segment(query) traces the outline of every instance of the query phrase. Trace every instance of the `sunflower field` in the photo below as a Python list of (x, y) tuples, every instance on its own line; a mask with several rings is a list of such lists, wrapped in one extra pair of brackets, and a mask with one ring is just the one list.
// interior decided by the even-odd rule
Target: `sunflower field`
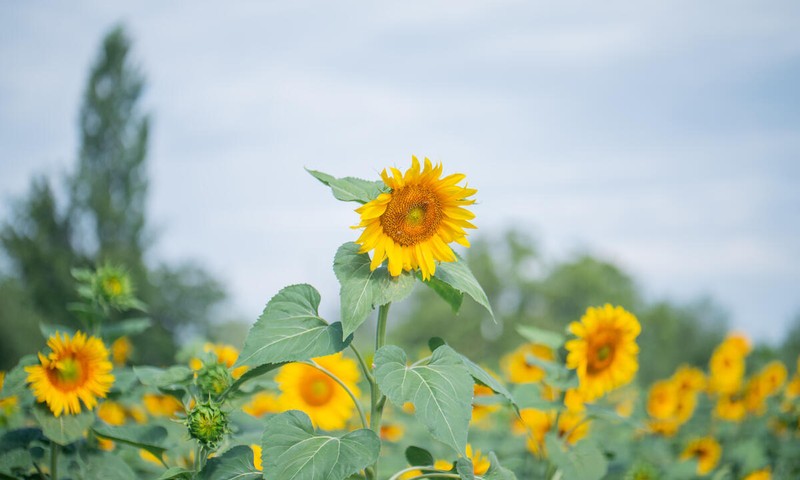
[[(755, 368), (747, 361), (753, 347), (745, 336), (732, 332), (713, 352), (707, 366), (681, 366), (668, 377), (647, 385), (638, 384), (640, 322), (628, 305), (585, 305), (585, 313), (561, 332), (527, 325), (516, 329), (523, 345), (504, 354), (498, 365), (481, 365), (448, 345), (447, 331), (431, 331), (428, 342), (409, 351), (385, 342), (392, 306), (408, 297), (419, 282), (437, 294), (451, 309), (454, 322), (465, 298), (482, 306), (488, 319), (494, 316), (487, 295), (453, 244), (468, 248), (476, 190), (467, 186), (463, 173), (444, 174), (443, 165), (413, 157), (408, 169), (385, 169), (377, 182), (308, 171), (341, 201), (356, 203), (358, 237), (336, 250), (332, 266), (340, 284), (339, 319), (320, 317), (320, 293), (309, 284), (290, 285), (277, 292), (263, 292), (271, 298), (240, 346), (210, 343), (186, 346), (175, 354), (174, 365), (131, 365), (131, 336), (147, 336), (152, 323), (124, 266), (104, 264), (93, 270), (72, 270), (80, 301), (63, 307), (81, 317), (82, 330), (42, 323), (43, 341), (39, 355), (22, 357), (15, 368), (0, 375), (0, 478), (51, 479), (130, 479), (409, 480), (432, 479), (499, 480), (692, 479), (800, 479), (800, 366), (771, 361)], [(364, 322), (375, 322), (375, 339), (353, 339)], [(126, 316), (123, 321), (109, 323), (110, 314)]]

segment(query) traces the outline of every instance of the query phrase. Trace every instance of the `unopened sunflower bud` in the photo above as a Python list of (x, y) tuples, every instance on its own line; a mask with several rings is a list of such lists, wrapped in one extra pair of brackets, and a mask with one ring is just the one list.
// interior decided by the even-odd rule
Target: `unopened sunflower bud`
[(218, 363), (211, 363), (203, 366), (197, 374), (197, 384), (203, 393), (207, 394), (218, 395), (227, 389), (232, 383), (232, 377), (226, 366)]
[(224, 435), (228, 430), (228, 420), (226, 415), (215, 402), (205, 402), (197, 405), (189, 412), (186, 420), (189, 432), (192, 438), (195, 438), (205, 446), (213, 449), (222, 439)]

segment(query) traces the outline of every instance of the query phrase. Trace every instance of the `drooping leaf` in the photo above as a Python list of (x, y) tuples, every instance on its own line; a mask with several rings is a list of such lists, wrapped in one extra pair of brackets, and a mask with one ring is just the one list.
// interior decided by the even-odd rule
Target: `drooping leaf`
[(113, 426), (103, 424), (99, 424), (91, 430), (98, 436), (146, 450), (161, 459), (162, 455), (167, 448), (165, 443), (168, 433), (164, 427), (155, 425), (135, 425)]
[(544, 399), (544, 394), (542, 390), (543, 385), (539, 383), (527, 383), (515, 386), (513, 394), (517, 404), (520, 409), (533, 408), (540, 410), (562, 410), (565, 408), (562, 402), (556, 402)]
[(517, 405), (512, 393), (496, 378), (484, 369), (462, 354), (460, 354), (462, 361), (467, 368), (471, 376), (479, 383), (491, 389), (495, 392), (503, 396), (511, 404), (516, 407)]
[(155, 480), (191, 480), (195, 472), (181, 467), (170, 467), (160, 476)]
[[(484, 291), (471, 271), (465, 260), (456, 253), (457, 261), (453, 262), (442, 262), (437, 265), (434, 277), (457, 290), (472, 297), (475, 301), (484, 307), (494, 319), (494, 314), (488, 299)], [(452, 307), (455, 303), (447, 299), (447, 297), (443, 297)], [(438, 293), (437, 287), (432, 287)]]
[(352, 338), (343, 339), (341, 322), (329, 324), (319, 316), (318, 309), (320, 301), (320, 295), (314, 287), (306, 284), (301, 284), (285, 287), (269, 301), (264, 311), (247, 335), (244, 347), (234, 367), (246, 365), (252, 368), (266, 364), (308, 360), (312, 358), (336, 353), (346, 348)]
[(374, 463), (378, 457), (380, 446), (380, 441), (375, 433), (366, 429), (352, 431), (340, 437), (316, 433), (308, 416), (303, 412), (292, 410), (269, 418), (266, 422), (262, 440), (262, 462), (264, 469), (264, 478), (303, 480), (342, 480)]
[(132, 480), (138, 478), (133, 471), (119, 456), (110, 454), (103, 454), (101, 455), (92, 455), (87, 462), (84, 479), (89, 480)]
[(565, 336), (559, 333), (543, 329), (528, 325), (521, 325), (517, 326), (517, 332), (527, 340), (533, 343), (543, 345), (555, 350), (559, 349), (565, 343)]
[(36, 420), (42, 429), (43, 434), (52, 441), (60, 445), (67, 445), (83, 437), (84, 431), (91, 426), (95, 419), (94, 413), (89, 411), (83, 411), (76, 415), (71, 415), (64, 413), (56, 418), (51, 411), (43, 404), (36, 404), (33, 409), (33, 413)]
[(164, 369), (148, 366), (134, 366), (133, 370), (139, 380), (143, 385), (161, 388), (167, 388), (175, 386), (183, 385), (193, 377), (193, 373), (190, 368), (182, 366), (174, 366)]
[(501, 466), (494, 452), (490, 452), (489, 455), (490, 466), (487, 472), (483, 476), (483, 480), (517, 480), (515, 474), (510, 470)]
[(475, 480), (473, 465), (472, 460), (466, 457), (462, 457), (457, 460), (455, 464), (456, 470), (461, 480)]
[(545, 442), (549, 458), (563, 473), (563, 478), (579, 480), (599, 480), (605, 476), (608, 467), (608, 463), (605, 457), (598, 447), (589, 439), (584, 439), (567, 449), (557, 435), (551, 432), (546, 435)]
[(375, 377), (380, 388), (395, 405), (399, 407), (409, 401), (415, 406), (415, 416), (426, 425), (433, 436), (451, 447), (458, 455), (463, 455), (466, 448), (467, 430), (471, 415), (471, 405), (473, 390), (473, 381), (459, 354), (447, 345), (441, 346), (434, 351), (428, 363), (414, 366), (407, 366), (407, 358), (405, 352), (397, 346), (383, 346), (375, 355)]
[(31, 455), (27, 450), (19, 449), (7, 451), (0, 451), (0, 478), (7, 478), (3, 476), (6, 475), (10, 478), (18, 478), (17, 473), (24, 473), (30, 470), (33, 464)]
[[(435, 275), (427, 281), (423, 281), (423, 283), (434, 291), (437, 295), (448, 303), (454, 313), (458, 313), (463, 302), (464, 293), (456, 288), (445, 282)], [(422, 275), (420, 271), (417, 275), (420, 280), (422, 280)]]
[(244, 383), (252, 379), (256, 378), (282, 366), (284, 363), (269, 363), (271, 364), (266, 364), (253, 368), (249, 369), (233, 382), (229, 388), (222, 394), (220, 398), (223, 398), (235, 393), (241, 388)]
[(359, 246), (355, 243), (349, 242), (344, 244), (338, 249), (334, 259), (334, 271), (340, 283), (341, 315), (344, 335), (348, 335), (355, 331), (367, 318), (374, 308), (387, 303), (401, 300), (409, 295), (413, 289), (416, 282), (415, 276), (408, 272), (402, 272), (398, 277), (392, 277), (384, 265), (374, 270), (370, 271), (370, 258), (368, 254), (358, 254)]
[(252, 449), (247, 446), (240, 445), (232, 448), (219, 457), (210, 458), (201, 472), (198, 477), (199, 480), (241, 480), (262, 478), (262, 472), (257, 470), (254, 465), (254, 457)]
[(364, 204), (376, 198), (382, 193), (389, 190), (382, 181), (370, 181), (352, 177), (337, 178), (325, 173), (313, 170), (306, 169), (308, 173), (324, 184), (330, 187), (335, 198), (342, 201), (352, 201)]

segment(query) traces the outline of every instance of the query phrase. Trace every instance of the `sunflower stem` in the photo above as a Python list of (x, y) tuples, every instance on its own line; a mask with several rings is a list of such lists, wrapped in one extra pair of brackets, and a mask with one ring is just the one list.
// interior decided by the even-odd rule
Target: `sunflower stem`
[[(371, 398), (370, 427), (380, 439), (381, 421), (382, 413), (385, 402), (385, 396), (381, 394), (376, 381), (374, 379), (374, 370), (373, 373), (373, 380), (370, 384)], [(375, 344), (375, 352), (385, 345), (387, 319), (389, 310), (391, 303), (379, 306), (378, 320)], [(372, 465), (372, 471), (368, 479), (378, 479), (378, 460)]]
[(50, 478), (53, 480), (57, 480), (58, 476), (57, 469), (59, 449), (59, 445), (56, 443), (51, 441), (50, 474)]
[(366, 379), (371, 386), (375, 381), (370, 369), (367, 365), (363, 357), (352, 343), (349, 346), (354, 353), (358, 361), (362, 371)]

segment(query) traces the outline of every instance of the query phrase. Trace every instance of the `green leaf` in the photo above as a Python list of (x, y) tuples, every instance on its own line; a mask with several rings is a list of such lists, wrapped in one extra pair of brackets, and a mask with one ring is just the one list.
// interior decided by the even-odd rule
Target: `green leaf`
[(302, 284), (285, 287), (269, 301), (264, 311), (247, 335), (244, 347), (234, 367), (245, 365), (254, 367), (266, 364), (308, 360), (312, 358), (336, 353), (346, 348), (352, 338), (343, 339), (341, 323), (337, 322), (330, 325), (320, 317), (318, 311), (320, 296), (317, 290), (309, 285)]
[(29, 445), (33, 442), (43, 440), (43, 435), (41, 429), (32, 427), (28, 427), (9, 431), (4, 433), (0, 439), (0, 452), (10, 451), (16, 449), (29, 449)]
[(172, 480), (176, 479), (183, 480), (191, 480), (195, 471), (190, 470), (180, 467), (171, 467), (155, 480)]
[(129, 392), (137, 381), (137, 377), (132, 368), (117, 368), (113, 369), (114, 381), (110, 392), (116, 394)]
[[(456, 254), (457, 262), (442, 262), (437, 265), (434, 277), (457, 290), (472, 297), (475, 301), (484, 307), (494, 319), (494, 314), (488, 299), (485, 293), (463, 258)], [(448, 302), (452, 307), (453, 303)]]
[(148, 318), (134, 318), (130, 319), (126, 319), (114, 324), (106, 325), (102, 325), (101, 330), (101, 336), (107, 341), (111, 341), (123, 336), (131, 336), (136, 335), (145, 331), (153, 325), (153, 321)]
[(337, 178), (325, 173), (313, 170), (306, 169), (307, 172), (324, 184), (330, 187), (335, 198), (342, 201), (352, 201), (364, 204), (376, 198), (382, 193), (389, 190), (382, 181), (370, 181), (352, 177)]
[(266, 364), (253, 368), (249, 369), (238, 378), (231, 385), (220, 397), (220, 399), (224, 398), (238, 391), (244, 383), (267, 373), (284, 365), (284, 363), (276, 363), (272, 364)]
[(160, 388), (167, 388), (178, 385), (182, 385), (193, 378), (193, 373), (190, 368), (182, 366), (173, 366), (167, 369), (163, 369), (147, 366), (134, 366), (133, 369), (140, 382), (144, 385)]
[(490, 388), (496, 393), (501, 395), (514, 406), (517, 406), (515, 399), (509, 390), (497, 379), (481, 367), (465, 356), (461, 354), (459, 354), (464, 364), (472, 377), (480, 384)]
[(132, 480), (137, 478), (135, 473), (122, 459), (115, 455), (106, 454), (104, 455), (94, 455), (89, 458), (85, 472), (85, 480)]
[(565, 336), (556, 332), (542, 329), (528, 325), (521, 325), (517, 326), (517, 332), (527, 340), (533, 343), (546, 346), (554, 350), (558, 350), (565, 342)]
[(262, 472), (257, 470), (254, 465), (254, 457), (252, 449), (247, 446), (240, 445), (232, 448), (220, 456), (209, 459), (197, 478), (200, 480), (231, 480), (235, 479), (240, 480), (262, 478)]
[(165, 427), (154, 425), (136, 425), (112, 426), (99, 424), (91, 430), (98, 436), (145, 450), (162, 459), (162, 454), (167, 449), (165, 442), (168, 433)]
[(466, 448), (468, 425), (471, 417), (473, 388), (473, 381), (459, 354), (445, 344), (432, 353), (429, 363), (415, 366), (407, 366), (407, 356), (401, 348), (389, 345), (379, 349), (374, 358), (376, 379), (380, 388), (395, 405), (399, 407), (410, 401), (415, 407), (415, 415), (429, 430), (434, 437), (448, 445), (459, 455), (463, 455)]
[(17, 479), (17, 472), (14, 471), (19, 469), (21, 473), (27, 472), (33, 465), (31, 455), (27, 450), (18, 449), (10, 451), (0, 451), (0, 474), (4, 474)]
[(542, 359), (533, 355), (526, 354), (526, 361), (529, 365), (533, 365), (541, 368), (545, 373), (545, 383), (560, 390), (564, 390), (578, 387), (579, 383), (577, 375), (574, 371), (569, 369), (562, 364)]
[(573, 480), (599, 480), (605, 476), (608, 467), (608, 463), (604, 455), (591, 440), (585, 439), (568, 449), (565, 449), (563, 444), (557, 435), (553, 433), (548, 433), (545, 438), (545, 442), (549, 458), (563, 473), (563, 478)]
[(56, 418), (44, 404), (37, 404), (33, 409), (33, 413), (36, 420), (42, 428), (43, 434), (52, 441), (63, 446), (71, 443), (83, 437), (84, 431), (90, 427), (95, 419), (94, 413), (90, 411), (85, 411), (76, 415), (63, 414)]
[(266, 422), (262, 440), (262, 461), (264, 468), (264, 478), (303, 480), (342, 480), (372, 464), (377, 460), (380, 448), (380, 441), (375, 433), (366, 429), (361, 429), (350, 432), (341, 437), (316, 434), (308, 416), (303, 412), (292, 410), (269, 418)]
[(518, 406), (520, 409), (533, 408), (540, 410), (562, 410), (566, 407), (560, 402), (551, 401), (543, 399), (542, 390), (542, 384), (538, 383), (529, 383), (516, 386), (513, 394)]
[(409, 272), (402, 272), (398, 277), (392, 277), (385, 266), (381, 266), (374, 270), (370, 271), (370, 257), (367, 253), (359, 254), (359, 246), (355, 243), (349, 242), (344, 244), (338, 249), (334, 259), (334, 272), (340, 283), (341, 315), (344, 335), (348, 335), (355, 331), (367, 318), (374, 308), (391, 302), (401, 300), (410, 294), (416, 282), (415, 276)]
[(427, 450), (420, 447), (410, 446), (405, 449), (405, 456), (410, 466), (432, 466), (434, 463), (434, 459), (431, 453)]
[(25, 370), (26, 365), (27, 366), (33, 365), (38, 363), (38, 359), (36, 355), (24, 355), (19, 361), (16, 366), (9, 371), (5, 378), (2, 390), (0, 393), (0, 398), (18, 395), (26, 389), (26, 381), (28, 374)]
[(473, 465), (472, 460), (466, 457), (461, 457), (455, 462), (456, 471), (461, 479), (462, 480), (475, 480)]
[[(458, 313), (462, 305), (464, 296), (463, 292), (455, 288), (449, 284), (443, 281), (435, 275), (427, 281), (423, 281), (423, 283), (434, 291), (437, 295), (448, 303), (454, 313)], [(422, 276), (421, 272), (417, 272), (418, 279), (422, 280)]]
[(71, 337), (76, 332), (76, 328), (61, 325), (51, 324), (40, 322), (39, 327), (40, 332), (46, 340), (53, 336), (57, 333), (65, 334), (69, 334)]
[(501, 466), (494, 452), (490, 452), (489, 455), (490, 466), (487, 472), (483, 476), (483, 480), (516, 480), (515, 474), (510, 470)]

